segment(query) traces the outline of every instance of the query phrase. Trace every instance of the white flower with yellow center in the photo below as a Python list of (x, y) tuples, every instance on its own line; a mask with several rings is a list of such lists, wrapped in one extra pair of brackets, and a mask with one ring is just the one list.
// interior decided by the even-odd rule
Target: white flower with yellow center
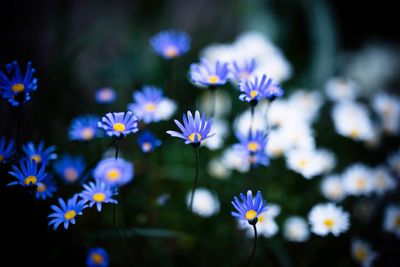
[(239, 149), (235, 147), (231, 147), (227, 149), (223, 152), (222, 158), (222, 162), (228, 169), (235, 170), (239, 172), (244, 173), (248, 171), (250, 167), (250, 165), (249, 160), (243, 160), (243, 158), (247, 159), (248, 156), (246, 152), (241, 149)]
[(396, 238), (400, 238), (400, 205), (393, 205), (393, 204), (386, 207), (384, 216), (383, 225), (383, 229), (388, 232), (392, 233), (398, 237)]
[(400, 131), (400, 101), (399, 97), (385, 93), (378, 93), (373, 97), (372, 102), (372, 106), (376, 113), (379, 115), (384, 131), (390, 134), (398, 134)]
[(372, 262), (374, 261), (377, 256), (377, 253), (373, 251), (370, 245), (366, 242), (362, 240), (358, 239), (353, 239), (351, 245), (351, 254), (353, 259), (359, 264), (363, 267), (368, 267), (372, 266)]
[(321, 94), (317, 91), (313, 90), (313, 91), (301, 89), (296, 91), (292, 94), (291, 94), (288, 100), (289, 104), (299, 111), (307, 122), (313, 122), (317, 118), (318, 112), (323, 103), (323, 99)]
[(336, 77), (329, 79), (326, 83), (325, 88), (325, 92), (328, 98), (333, 101), (354, 100), (356, 99), (360, 92), (360, 88), (358, 84), (353, 80), (340, 77)]
[(231, 170), (227, 168), (227, 166), (223, 163), (221, 158), (217, 158), (209, 161), (207, 171), (212, 177), (223, 180), (229, 178), (231, 174)]
[(373, 171), (373, 184), (374, 190), (378, 195), (382, 195), (386, 193), (388, 191), (395, 189), (397, 184), (395, 179), (390, 173), (388, 169), (384, 166), (376, 167)]
[(349, 222), (349, 213), (345, 212), (342, 208), (332, 203), (328, 203), (324, 204), (319, 204), (313, 207), (308, 215), (308, 219), (311, 226), (311, 230), (315, 235), (325, 236), (331, 233), (335, 236), (347, 231), (350, 225)]
[(372, 173), (373, 173), (371, 169), (365, 165), (360, 163), (356, 163), (348, 167), (342, 175), (344, 188), (347, 194), (350, 195), (360, 196), (361, 195), (369, 195), (374, 189), (374, 183)]
[(346, 194), (341, 177), (337, 175), (329, 175), (331, 176), (324, 177), (324, 178), (321, 183), (321, 191), (324, 197), (332, 201), (339, 202), (343, 200), (345, 198)]
[[(210, 217), (218, 213), (220, 208), (220, 204), (216, 194), (212, 193), (208, 190), (203, 188), (198, 188), (195, 192), (193, 202), (192, 211), (202, 217)], [(186, 197), (186, 203), (189, 208), (191, 196), (191, 192), (189, 192)]]
[(308, 225), (305, 219), (301, 217), (297, 216), (291, 216), (286, 219), (284, 223), (283, 230), (284, 237), (288, 240), (292, 242), (304, 242), (308, 240), (310, 235), (310, 233)]

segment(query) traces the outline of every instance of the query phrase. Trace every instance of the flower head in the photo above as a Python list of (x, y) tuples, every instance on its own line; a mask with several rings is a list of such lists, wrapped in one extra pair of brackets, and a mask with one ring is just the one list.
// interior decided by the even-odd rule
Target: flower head
[(191, 64), (190, 69), (189, 75), (191, 82), (198, 86), (202, 87), (206, 87), (213, 88), (223, 85), (227, 82), (228, 76), (228, 64), (218, 61), (212, 63), (203, 58), (200, 63)]
[(290, 216), (285, 220), (284, 225), (284, 235), (286, 239), (292, 242), (304, 242), (308, 240), (309, 238), (310, 233), (306, 220), (301, 217), (297, 216)]
[(169, 119), (176, 109), (176, 105), (175, 102), (163, 96), (163, 93), (161, 89), (153, 86), (144, 86), (141, 91), (134, 92), (133, 95), (134, 103), (128, 104), (128, 109), (132, 111), (139, 118), (137, 119), (141, 119), (146, 123), (157, 122), (161, 120), (165, 120)]
[(375, 260), (378, 255), (375, 251), (373, 251), (370, 245), (366, 242), (362, 240), (358, 239), (353, 239), (351, 245), (351, 252), (353, 259), (363, 267), (368, 267), (372, 266), (372, 262)]
[(266, 210), (266, 201), (262, 197), (260, 191), (258, 191), (255, 198), (253, 198), (252, 191), (248, 189), (247, 193), (247, 197), (241, 193), (240, 196), (242, 202), (235, 196), (233, 201), (231, 202), (234, 207), (237, 211), (231, 212), (232, 216), (237, 218), (240, 220), (248, 221), (249, 224), (256, 224), (260, 215)]
[(79, 156), (74, 157), (74, 156), (67, 155), (63, 155), (61, 158), (54, 163), (54, 168), (56, 172), (62, 179), (66, 184), (71, 184), (75, 182), (80, 178), (83, 173), (85, 169), (86, 165), (83, 158)]
[(272, 79), (270, 78), (267, 79), (267, 75), (263, 75), (261, 79), (257, 76), (256, 75), (254, 79), (244, 80), (239, 83), (239, 88), (242, 93), (239, 97), (240, 100), (249, 102), (255, 105), (262, 99), (267, 97), (266, 96), (267, 92), (272, 85)]
[(280, 86), (279, 84), (273, 81), (270, 86), (266, 89), (264, 97), (265, 96), (269, 101), (273, 101), (277, 98), (283, 97), (284, 91)]
[(323, 178), (321, 185), (321, 191), (324, 197), (325, 197), (329, 200), (336, 202), (340, 202), (342, 200), (346, 197), (346, 194), (341, 176), (337, 175), (330, 175), (328, 176)]
[(108, 267), (109, 263), (109, 257), (107, 252), (103, 248), (99, 247), (95, 248), (92, 248), (89, 250), (87, 258), (86, 263), (88, 267)]
[(134, 168), (133, 164), (121, 158), (116, 159), (112, 158), (104, 159), (98, 163), (93, 172), (93, 175), (95, 179), (102, 181), (109, 185), (114, 186), (121, 186), (131, 181), (134, 175)]
[(399, 239), (400, 237), (400, 205), (396, 204), (390, 204), (390, 205), (386, 207), (384, 215), (383, 225), (383, 229), (388, 232), (390, 232), (397, 236)]
[(163, 31), (158, 33), (150, 39), (150, 43), (152, 47), (154, 52), (159, 55), (168, 60), (174, 58), (178, 57), (184, 54), (190, 50), (190, 46), (191, 38), (187, 33), (173, 30)]
[(137, 122), (137, 118), (132, 112), (128, 111), (129, 112), (118, 112), (108, 113), (100, 119), (102, 120), (98, 122), (98, 127), (106, 131), (106, 134), (111, 137), (113, 136), (118, 137), (123, 137), (129, 134), (134, 133), (138, 131)]
[(89, 115), (85, 115), (83, 116), (79, 116), (72, 120), (69, 130), (69, 136), (70, 140), (85, 141), (91, 140), (96, 137), (100, 137), (101, 133), (98, 128), (98, 124), (99, 118), (98, 116)]
[(48, 225), (53, 225), (53, 229), (56, 230), (61, 223), (63, 223), (64, 228), (68, 230), (69, 223), (75, 224), (75, 219), (77, 215), (82, 215), (82, 211), (86, 208), (85, 201), (81, 200), (78, 201), (78, 194), (75, 194), (72, 198), (67, 201), (67, 203), (61, 198), (58, 199), (59, 205), (60, 206), (52, 205), (51, 208), (54, 212), (47, 217), (51, 219)]
[(205, 113), (202, 114), (200, 119), (200, 112), (196, 110), (194, 118), (190, 111), (188, 111), (187, 116), (183, 113), (183, 126), (178, 120), (174, 120), (175, 124), (179, 127), (182, 132), (183, 133), (179, 133), (175, 131), (167, 131), (168, 134), (174, 137), (177, 137), (185, 140), (185, 144), (200, 145), (200, 143), (208, 138), (212, 137), (215, 134), (210, 134), (212, 123), (212, 119), (206, 120)]
[[(208, 190), (203, 188), (198, 188), (195, 193), (193, 200), (193, 204), (192, 211), (198, 215), (202, 217), (210, 217), (214, 215), (219, 212), (220, 206), (220, 204), (216, 195)], [(186, 203), (189, 209), (192, 192), (188, 192), (186, 196)]]
[(52, 175), (48, 174), (47, 174), (45, 178), (40, 182), (37, 182), (37, 186), (36, 188), (35, 195), (36, 199), (41, 200), (45, 200), (49, 198), (52, 198), (54, 193), (57, 191), (57, 187), (55, 183)]
[(45, 164), (41, 164), (40, 168), (39, 165), (35, 160), (25, 159), (21, 159), (19, 163), (19, 168), (15, 165), (12, 166), (13, 170), (8, 173), (10, 174), (16, 178), (17, 178), (17, 181), (12, 182), (8, 184), (8, 186), (15, 185), (19, 184), (25, 187), (35, 186), (44, 179), (46, 175), (45, 170)]
[(37, 90), (37, 78), (34, 78), (33, 75), (35, 73), (35, 69), (31, 67), (31, 62), (28, 62), (26, 72), (24, 76), (21, 75), (21, 71), (18, 63), (15, 61), (6, 65), (6, 75), (0, 70), (0, 93), (2, 93), (4, 99), (7, 99), (13, 106), (17, 106), (30, 100), (30, 92)]
[(374, 183), (373, 170), (365, 165), (360, 163), (357, 163), (350, 166), (344, 171), (343, 176), (343, 183), (345, 191), (349, 195), (361, 196), (362, 195), (368, 195), (372, 193), (374, 189)]
[(321, 236), (325, 236), (331, 233), (335, 236), (337, 236), (346, 231), (349, 227), (349, 213), (343, 211), (342, 207), (339, 207), (332, 203), (325, 204), (319, 204), (313, 207), (308, 216), (308, 220), (312, 227), (312, 232), (316, 234)]
[(249, 79), (250, 77), (254, 72), (256, 68), (256, 61), (253, 57), (251, 60), (244, 60), (241, 64), (237, 61), (233, 61), (231, 71), (236, 81), (240, 82), (241, 81), (245, 81)]
[(41, 141), (36, 147), (33, 142), (29, 142), (25, 145), (21, 147), (26, 156), (29, 160), (35, 160), (37, 163), (48, 164), (49, 161), (57, 158), (57, 157), (56, 153), (52, 153), (56, 150), (56, 146), (51, 146), (47, 148), (44, 147), (44, 141)]
[(14, 155), (16, 151), (15, 144), (14, 140), (10, 139), (8, 143), (5, 137), (0, 137), (0, 164), (3, 163), (7, 163)]
[(109, 104), (115, 101), (116, 97), (116, 93), (114, 89), (109, 87), (103, 87), (105, 88), (101, 88), (96, 91), (95, 96), (96, 102), (100, 104)]
[(148, 153), (152, 152), (158, 147), (161, 145), (161, 141), (158, 139), (156, 137), (152, 132), (148, 131), (144, 131), (143, 133), (139, 134), (138, 139), (138, 143), (143, 153)]
[(239, 138), (240, 143), (236, 144), (234, 147), (245, 152), (244, 153), (248, 158), (250, 163), (254, 165), (262, 164), (266, 166), (269, 164), (269, 160), (266, 153), (265, 154), (265, 150), (267, 143), (267, 136), (264, 132), (260, 131), (256, 131), (255, 134), (250, 133), (250, 135), (245, 137), (238, 133), (237, 134), (238, 140)]
[(96, 180), (96, 182), (89, 182), (88, 184), (84, 184), (83, 186), (85, 190), (81, 193), (80, 194), (81, 198), (87, 202), (88, 202), (90, 207), (91, 207), (96, 204), (96, 209), (100, 212), (102, 207), (102, 203), (110, 203), (117, 204), (117, 200), (113, 199), (112, 197), (117, 194), (115, 187), (112, 187), (104, 182), (99, 180)]
[[(263, 212), (259, 215), (257, 223), (257, 229), (259, 234), (264, 237), (269, 238), (273, 236), (278, 232), (279, 228), (276, 222), (275, 221), (275, 217), (276, 217), (280, 214), (280, 210), (281, 210), (280, 206), (276, 204), (269, 203), (266, 207), (266, 211)], [(242, 228), (246, 229), (246, 235), (249, 237), (254, 237), (254, 233), (252, 227), (247, 223), (248, 222), (243, 220), (239, 220), (239, 227)]]

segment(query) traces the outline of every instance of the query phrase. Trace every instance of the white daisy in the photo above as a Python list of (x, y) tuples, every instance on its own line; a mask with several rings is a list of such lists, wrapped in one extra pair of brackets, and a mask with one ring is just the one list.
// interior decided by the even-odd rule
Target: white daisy
[(264, 131), (267, 127), (267, 123), (265, 119), (265, 112), (263, 112), (263, 109), (258, 106), (255, 110), (253, 120), (251, 118), (251, 113), (250, 109), (242, 113), (237, 116), (234, 122), (234, 131), (240, 133), (240, 135), (244, 136), (248, 136), (249, 130), (251, 125), (254, 133), (257, 131)]
[(324, 197), (332, 201), (338, 202), (342, 201), (345, 197), (346, 195), (342, 181), (341, 177), (337, 175), (329, 175), (331, 176), (324, 177), (324, 178), (321, 183), (321, 191)]
[(324, 204), (319, 204), (313, 207), (308, 216), (309, 223), (311, 224), (311, 231), (318, 235), (325, 236), (331, 233), (335, 236), (347, 231), (350, 225), (349, 222), (349, 213), (345, 212), (342, 208), (332, 203), (328, 203)]
[(310, 232), (306, 221), (304, 218), (297, 216), (290, 216), (285, 220), (283, 228), (284, 228), (284, 237), (288, 240), (292, 242), (304, 242), (308, 240), (309, 238)]
[[(264, 212), (260, 214), (258, 218), (257, 225), (257, 230), (258, 234), (267, 238), (269, 238), (273, 236), (278, 232), (279, 228), (276, 222), (275, 221), (275, 217), (277, 217), (280, 213), (280, 206), (276, 204), (270, 203), (271, 204), (267, 204), (267, 211)], [(239, 227), (243, 229), (246, 229), (246, 235), (249, 237), (254, 237), (254, 231), (252, 226), (246, 221), (239, 221)]]
[(371, 169), (365, 165), (360, 163), (356, 163), (348, 167), (344, 172), (342, 176), (343, 178), (343, 183), (345, 191), (348, 195), (360, 196), (361, 195), (369, 195), (374, 189), (374, 185), (372, 173)]
[(400, 205), (393, 205), (393, 204), (388, 206), (385, 210), (384, 220), (383, 223), (383, 227), (385, 231), (395, 234), (399, 239), (400, 237)]
[(209, 161), (207, 170), (210, 175), (211, 176), (218, 179), (228, 179), (231, 174), (231, 170), (227, 168), (225, 164), (223, 163), (221, 159), (217, 158), (219, 159), (213, 159)]
[(329, 79), (326, 83), (325, 88), (325, 92), (328, 98), (333, 101), (351, 100), (355, 100), (360, 93), (360, 88), (359, 86), (354, 80), (348, 79), (341, 77), (336, 77)]
[(213, 114), (214, 119), (215, 118), (220, 118), (225, 116), (230, 113), (232, 105), (231, 97), (230, 94), (225, 91), (221, 90), (216, 90), (214, 95), (211, 95), (210, 91), (206, 90), (205, 90), (201, 96), (199, 100), (199, 101), (200, 110), (204, 111), (206, 114)]
[(353, 239), (351, 245), (351, 254), (353, 259), (363, 267), (368, 267), (372, 266), (372, 262), (375, 260), (378, 254), (372, 250), (371, 246), (366, 242), (362, 240), (358, 239)]
[(247, 160), (247, 155), (245, 151), (241, 149), (239, 149), (235, 147), (231, 147), (227, 149), (226, 149), (223, 154), (222, 159), (223, 164), (229, 169), (233, 170), (237, 170), (239, 172), (244, 173), (248, 171), (250, 167), (249, 160)]
[(315, 91), (305, 90), (297, 90), (295, 93), (291, 94), (288, 100), (290, 105), (293, 106), (303, 114), (303, 116), (307, 122), (312, 122), (317, 118), (318, 112), (323, 103), (323, 99), (322, 95), (318, 92), (314, 90)]
[(270, 131), (268, 135), (268, 141), (266, 146), (265, 149), (266, 154), (270, 156), (272, 158), (276, 158), (281, 156), (289, 149), (291, 144), (289, 143), (287, 138), (285, 135), (285, 131), (282, 130), (282, 128), (278, 128), (280, 129), (275, 129)]
[[(193, 202), (192, 211), (200, 216), (205, 217), (209, 217), (214, 215), (219, 212), (220, 206), (220, 204), (216, 195), (212, 193), (208, 190), (203, 188), (198, 188), (195, 192)], [(186, 197), (186, 203), (188, 208), (189, 208), (191, 196), (191, 192), (188, 192), (187, 196)]]
[(396, 174), (398, 178), (400, 175), (400, 149), (397, 149), (397, 151), (393, 152), (389, 155), (388, 160), (387, 160), (390, 167)]
[(400, 130), (400, 100), (397, 96), (388, 94), (384, 92), (380, 92), (373, 97), (372, 102), (372, 106), (376, 113), (379, 115), (382, 126), (385, 131), (390, 134), (398, 134)]
[(212, 124), (213, 130), (215, 133), (214, 137), (208, 139), (203, 142), (204, 145), (211, 150), (213, 150), (220, 149), (224, 144), (224, 142), (228, 134), (228, 124), (226, 121), (219, 119), (215, 119)]
[(308, 115), (299, 108), (300, 107), (290, 103), (287, 100), (279, 99), (272, 102), (269, 107), (266, 114), (268, 123), (272, 127), (277, 126), (277, 127), (281, 126), (304, 125), (309, 125), (309, 119)]
[(373, 179), (373, 184), (374, 190), (378, 195), (382, 195), (386, 193), (387, 191), (392, 190), (397, 187), (396, 186), (396, 181), (391, 175), (389, 171), (386, 167), (382, 166), (375, 168), (372, 175)]

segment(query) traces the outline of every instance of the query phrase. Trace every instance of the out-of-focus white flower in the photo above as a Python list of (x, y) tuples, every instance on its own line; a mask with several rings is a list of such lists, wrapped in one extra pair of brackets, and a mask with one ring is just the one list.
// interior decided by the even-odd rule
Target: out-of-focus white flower
[(325, 92), (328, 98), (333, 101), (354, 100), (359, 96), (360, 92), (360, 88), (358, 84), (353, 80), (351, 79), (347, 79), (340, 77), (336, 77), (329, 79), (326, 83), (325, 88)]
[(213, 137), (208, 139), (203, 142), (204, 145), (211, 150), (214, 150), (219, 149), (223, 146), (225, 139), (228, 134), (228, 125), (226, 121), (218, 119), (214, 119), (212, 127), (213, 127), (213, 131), (215, 134)]
[(374, 183), (371, 169), (365, 165), (360, 163), (356, 163), (348, 167), (342, 175), (344, 188), (347, 194), (356, 196), (365, 195), (369, 195), (374, 189)]
[(251, 117), (251, 113), (250, 109), (244, 112), (237, 116), (234, 122), (234, 131), (239, 134), (243, 136), (248, 136), (250, 127), (251, 126), (254, 134), (258, 131), (265, 131), (267, 127), (267, 122), (266, 122), (264, 109), (257, 107), (255, 110), (253, 119), (253, 121)]
[(371, 246), (366, 242), (362, 240), (358, 239), (353, 239), (351, 245), (351, 254), (353, 259), (363, 267), (368, 267), (372, 266), (372, 262), (374, 261), (378, 254), (372, 250)]
[[(278, 231), (279, 230), (278, 226), (275, 221), (275, 217), (276, 217), (280, 214), (280, 210), (281, 210), (279, 205), (271, 203), (270, 203), (268, 204), (267, 205), (267, 211), (263, 212), (258, 218), (257, 226), (257, 230), (259, 234), (267, 238), (274, 236)], [(254, 231), (252, 226), (246, 221), (239, 221), (239, 227), (243, 229), (246, 229), (246, 235), (249, 237), (254, 237)]]
[(158, 104), (158, 106), (156, 110), (155, 111), (154, 116), (160, 119), (161, 120), (166, 120), (170, 119), (172, 115), (175, 111), (177, 107), (175, 102), (169, 99), (162, 99)]
[(337, 175), (331, 175), (326, 177), (322, 180), (321, 187), (321, 191), (324, 196), (325, 197), (329, 200), (333, 201), (338, 202), (344, 199), (346, 195), (342, 181), (341, 177)]
[(373, 179), (373, 184), (374, 190), (378, 195), (382, 195), (386, 193), (387, 191), (392, 190), (396, 187), (396, 181), (391, 175), (389, 171), (386, 167), (382, 166), (375, 168), (372, 175)]
[[(195, 192), (193, 202), (192, 211), (200, 216), (205, 217), (209, 217), (218, 213), (220, 208), (220, 204), (216, 195), (212, 193), (208, 190), (203, 188), (198, 188)], [(186, 199), (186, 203), (188, 208), (189, 208), (191, 196), (191, 191), (187, 193)]]
[(373, 125), (373, 130), (372, 137), (367, 140), (364, 141), (364, 144), (369, 148), (376, 148), (380, 145), (382, 137), (382, 131), (381, 127), (376, 124)]
[(299, 112), (303, 113), (303, 117), (304, 117), (306, 121), (311, 122), (315, 120), (317, 118), (318, 112), (323, 103), (323, 98), (321, 94), (319, 92), (315, 91), (297, 90), (295, 93), (291, 94), (288, 100), (290, 105), (295, 107)]
[(308, 216), (309, 223), (311, 224), (311, 231), (318, 235), (325, 236), (331, 233), (335, 236), (337, 236), (346, 231), (350, 227), (349, 220), (349, 214), (340, 207), (332, 203), (327, 203), (325, 204), (319, 204), (313, 207), (310, 212)]
[(227, 166), (223, 163), (221, 159), (214, 159), (209, 162), (207, 170), (210, 175), (215, 178), (222, 179), (226, 179), (230, 176), (231, 172), (231, 170), (227, 168)]
[(244, 173), (248, 171), (250, 167), (250, 163), (249, 162), (247, 153), (243, 150), (235, 147), (230, 147), (224, 151), (224, 153), (222, 157), (222, 161), (224, 165), (228, 168), (232, 170), (236, 170), (242, 173)]
[(269, 109), (265, 108), (269, 126), (274, 126), (281, 127), (285, 126), (302, 125), (307, 125), (311, 122), (308, 121), (308, 115), (304, 112), (297, 106), (292, 104), (286, 100), (279, 99), (271, 103)]
[(239, 57), (238, 51), (235, 48), (235, 47), (229, 44), (212, 44), (204, 48), (201, 52), (201, 57), (203, 57), (212, 62), (215, 61), (219, 60), (223, 62), (231, 62), (235, 60)]
[(306, 222), (306, 220), (301, 217), (297, 216), (291, 216), (286, 219), (283, 228), (284, 226), (284, 237), (288, 240), (292, 242), (304, 242), (308, 240), (310, 234), (308, 226)]
[(337, 133), (343, 136), (350, 138), (354, 140), (360, 140), (365, 141), (373, 138), (374, 131), (372, 122), (371, 122), (368, 111), (363, 105), (353, 102), (338, 102), (334, 107), (332, 113), (332, 117), (334, 124)]
[(384, 131), (390, 134), (398, 134), (400, 130), (400, 99), (396, 96), (381, 92), (381, 93), (376, 94), (373, 98), (372, 102), (372, 106), (376, 113), (379, 115)]
[(384, 219), (383, 223), (383, 227), (385, 231), (395, 234), (399, 239), (400, 237), (400, 206), (398, 205), (394, 205), (392, 204), (387, 207), (385, 211)]
[[(214, 111), (214, 118), (220, 118), (230, 113), (232, 104), (230, 96), (226, 91), (216, 89), (214, 96), (213, 96), (209, 90), (205, 90), (201, 96), (199, 104), (200, 108), (200, 110), (202, 110), (208, 114), (213, 114)], [(215, 107), (213, 102), (213, 101), (215, 101)], [(212, 98), (215, 97), (215, 99)]]
[(388, 160), (387, 160), (389, 165), (394, 172), (396, 173), (397, 177), (400, 177), (400, 149), (398, 149), (398, 150), (390, 154)]
[(287, 151), (290, 147), (290, 142), (289, 142), (284, 134), (285, 132), (280, 128), (281, 129), (271, 130), (268, 135), (268, 139), (266, 147), (266, 154), (273, 158), (276, 158), (282, 156), (286, 150)]

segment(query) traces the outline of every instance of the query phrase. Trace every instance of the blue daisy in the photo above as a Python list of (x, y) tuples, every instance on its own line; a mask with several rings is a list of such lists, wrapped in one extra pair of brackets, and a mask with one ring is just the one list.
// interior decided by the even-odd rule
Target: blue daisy
[(267, 135), (261, 131), (257, 131), (254, 133), (252, 133), (248, 136), (242, 136), (238, 132), (237, 137), (241, 143), (235, 144), (235, 148), (239, 149), (245, 153), (248, 157), (251, 164), (256, 165), (261, 164), (267, 166), (269, 163), (269, 159), (265, 151), (267, 144)]
[(106, 134), (111, 137), (113, 136), (118, 137), (123, 137), (129, 134), (134, 133), (138, 131), (137, 122), (137, 118), (132, 112), (128, 111), (129, 112), (118, 112), (108, 113), (100, 119), (102, 120), (98, 122), (98, 127), (106, 131)]
[(266, 92), (267, 94), (269, 88), (272, 84), (272, 79), (268, 78), (268, 80), (266, 75), (263, 75), (261, 79), (260, 78), (256, 76), (254, 79), (250, 80), (243, 80), (243, 81), (239, 83), (239, 88), (242, 93), (239, 97), (240, 100), (249, 102), (254, 105), (256, 105), (261, 99), (266, 98)]
[(284, 92), (284, 91), (280, 86), (280, 85), (274, 82), (272, 82), (270, 86), (267, 89), (265, 93), (265, 98), (266, 98), (270, 101), (272, 101), (283, 96)]
[(148, 153), (152, 152), (158, 147), (161, 145), (161, 141), (158, 139), (156, 137), (152, 132), (148, 131), (144, 131), (143, 133), (139, 134), (138, 139), (138, 143), (143, 153)]
[(47, 225), (53, 225), (53, 229), (56, 230), (59, 225), (63, 223), (64, 228), (68, 230), (69, 223), (75, 224), (75, 220), (76, 216), (84, 214), (82, 212), (87, 206), (83, 200), (78, 200), (78, 194), (75, 194), (72, 198), (67, 201), (67, 203), (61, 198), (58, 199), (59, 205), (60, 206), (52, 205), (51, 208), (54, 212), (49, 215), (50, 221)]
[(97, 103), (102, 104), (108, 104), (113, 103), (116, 99), (116, 93), (114, 89), (109, 87), (105, 87), (97, 90), (95, 94), (95, 99)]
[(102, 247), (98, 247), (96, 248), (92, 248), (89, 250), (87, 258), (86, 263), (88, 267), (107, 267), (109, 264), (109, 258), (108, 254), (105, 249), (101, 248)]
[(207, 61), (206, 59), (202, 58), (200, 63), (195, 63), (190, 65), (190, 69), (189, 76), (192, 83), (201, 87), (215, 88), (219, 86), (223, 85), (227, 82), (228, 78), (228, 64), (218, 61), (212, 63)]
[(87, 202), (89, 202), (89, 206), (91, 207), (96, 204), (97, 209), (100, 213), (102, 207), (102, 203), (111, 203), (118, 204), (117, 200), (113, 199), (112, 197), (117, 194), (117, 190), (109, 185), (99, 180), (96, 180), (96, 183), (92, 182), (87, 183), (89, 184), (84, 184), (83, 186), (85, 190), (81, 193), (80, 194), (81, 198)]
[(257, 223), (259, 217), (266, 209), (266, 201), (262, 197), (260, 191), (258, 191), (255, 198), (253, 198), (252, 190), (247, 190), (247, 198), (242, 192), (240, 195), (242, 202), (235, 196), (233, 201), (231, 202), (234, 207), (236, 211), (231, 212), (232, 216), (242, 221), (248, 221), (248, 223), (253, 225)]
[(169, 60), (180, 56), (184, 54), (189, 51), (190, 47), (191, 38), (187, 33), (173, 30), (163, 31), (158, 33), (150, 39), (150, 43), (155, 53), (161, 56), (165, 59)]
[(5, 137), (0, 137), (0, 163), (7, 163), (14, 155), (16, 151), (15, 144), (14, 140), (10, 139), (8, 143)]
[(128, 183), (133, 179), (134, 173), (134, 168), (133, 164), (125, 160), (120, 158), (116, 159), (112, 158), (104, 159), (98, 163), (93, 172), (93, 175), (96, 180), (102, 181), (111, 186), (121, 186)]
[(54, 193), (57, 191), (57, 187), (52, 176), (52, 175), (47, 174), (47, 175), (42, 181), (37, 183), (37, 187), (35, 193), (35, 195), (36, 199), (41, 200), (45, 200), (49, 198), (52, 198)]
[(174, 120), (175, 124), (179, 127), (182, 132), (183, 133), (179, 133), (175, 131), (167, 131), (167, 133), (173, 137), (177, 137), (185, 140), (185, 144), (200, 145), (200, 143), (208, 138), (212, 137), (215, 134), (210, 134), (213, 119), (206, 120), (205, 113), (203, 113), (200, 119), (200, 112), (196, 110), (194, 118), (190, 111), (188, 110), (187, 115), (183, 114), (183, 126), (178, 120)]
[(62, 181), (67, 184), (72, 184), (79, 180), (79, 179), (83, 173), (86, 167), (85, 161), (82, 157), (78, 156), (63, 155), (59, 160), (55, 161), (54, 166), (57, 175), (62, 178)]
[[(30, 100), (30, 92), (37, 90), (37, 78), (34, 78), (33, 75), (35, 73), (35, 69), (31, 67), (32, 63), (28, 61), (26, 72), (24, 76), (21, 75), (21, 70), (17, 62), (15, 61), (11, 63), (6, 65), (6, 74), (0, 71), (0, 91), (3, 95), (3, 98), (8, 100), (13, 106), (17, 106)], [(10, 77), (6, 77), (8, 73)]]
[(142, 90), (133, 93), (134, 102), (128, 105), (128, 109), (132, 111), (138, 118), (143, 120), (147, 124), (153, 122), (157, 122), (161, 120), (169, 119), (171, 115), (175, 112), (176, 108), (175, 102), (163, 96), (163, 92), (162, 89), (154, 86), (143, 86)]
[(44, 147), (44, 141), (42, 141), (38, 144), (37, 148), (33, 142), (29, 142), (25, 145), (22, 146), (22, 149), (28, 159), (35, 160), (37, 163), (48, 164), (49, 161), (57, 158), (57, 154), (53, 152), (57, 149), (56, 148), (55, 146), (51, 146), (47, 148)]
[(239, 64), (238, 61), (233, 61), (231, 71), (236, 81), (239, 81), (237, 82), (248, 80), (251, 75), (252, 75), (256, 68), (256, 63), (255, 59), (250, 59), (252, 60), (246, 60), (241, 63), (243, 64)]
[(90, 115), (83, 115), (85, 116), (80, 116), (73, 119), (69, 128), (69, 136), (70, 140), (85, 141), (91, 140), (94, 138), (99, 137), (101, 136), (101, 132), (98, 128), (98, 124), (99, 118), (98, 116)]
[(39, 168), (39, 165), (35, 160), (23, 159), (19, 161), (19, 168), (15, 165), (12, 166), (13, 171), (8, 172), (18, 180), (8, 184), (8, 186), (16, 185), (20, 185), (26, 187), (35, 186), (39, 183), (43, 181), (46, 176), (45, 170), (45, 166), (43, 163)]

